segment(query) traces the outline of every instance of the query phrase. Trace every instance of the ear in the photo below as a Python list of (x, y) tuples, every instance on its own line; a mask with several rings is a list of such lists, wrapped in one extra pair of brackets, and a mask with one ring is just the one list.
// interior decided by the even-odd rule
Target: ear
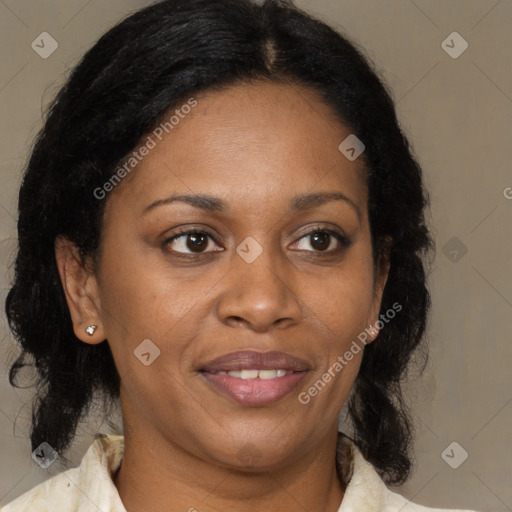
[[(55, 241), (55, 256), (61, 282), (70, 313), (75, 334), (81, 341), (91, 344), (97, 344), (105, 340), (105, 336), (101, 316), (101, 306), (99, 297), (97, 280), (92, 268), (88, 261), (84, 261), (76, 245), (64, 236), (58, 236)], [(97, 326), (92, 335), (85, 332), (88, 326)]]
[(388, 278), (390, 266), (390, 253), (392, 244), (392, 240), (390, 237), (386, 237), (382, 244), (382, 249), (379, 254), (374, 279), (374, 293), (368, 321), (369, 331), (368, 342), (374, 341), (377, 337), (379, 333), (379, 329), (377, 323), (381, 306), (384, 289)]

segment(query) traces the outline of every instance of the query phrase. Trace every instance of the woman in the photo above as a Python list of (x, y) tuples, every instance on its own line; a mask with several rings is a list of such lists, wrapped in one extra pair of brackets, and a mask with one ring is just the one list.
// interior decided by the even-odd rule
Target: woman
[[(404, 482), (410, 473), (412, 432), (400, 385), (413, 354), (420, 348), (430, 306), (422, 258), (433, 244), (423, 218), (427, 202), (420, 169), (399, 126), (390, 94), (360, 52), (345, 38), (284, 1), (270, 0), (260, 7), (246, 0), (167, 0), (140, 11), (110, 30), (85, 56), (55, 100), (31, 156), (19, 196), (19, 243), (15, 280), (6, 302), (7, 317), (23, 351), (10, 370), (11, 383), (31, 355), (40, 377), (31, 433), (33, 457), (44, 468), (63, 455), (73, 438), (78, 423), (96, 396), (105, 398), (105, 408), (120, 398), (124, 436), (99, 435), (78, 467), (59, 474), (4, 507), (2, 511), (267, 511), (432, 510), (409, 502), (384, 486)], [(338, 433), (338, 416), (346, 403), (353, 432)]]

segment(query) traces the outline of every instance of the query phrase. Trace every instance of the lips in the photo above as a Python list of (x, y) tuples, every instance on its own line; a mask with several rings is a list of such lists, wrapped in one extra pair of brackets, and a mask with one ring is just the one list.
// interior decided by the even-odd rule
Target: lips
[(303, 360), (282, 352), (270, 352), (240, 351), (221, 356), (203, 365), (200, 372), (210, 386), (216, 391), (229, 397), (239, 403), (249, 406), (263, 406), (270, 405), (280, 400), (294, 391), (310, 369), (308, 363)]
[(300, 372), (309, 370), (309, 365), (303, 360), (282, 352), (271, 351), (267, 352), (260, 352), (245, 350), (224, 355), (209, 362), (204, 365), (200, 370), (210, 373), (216, 373), (220, 371), (225, 371), (225, 372), (241, 370), (274, 370), (281, 369), (288, 371)]

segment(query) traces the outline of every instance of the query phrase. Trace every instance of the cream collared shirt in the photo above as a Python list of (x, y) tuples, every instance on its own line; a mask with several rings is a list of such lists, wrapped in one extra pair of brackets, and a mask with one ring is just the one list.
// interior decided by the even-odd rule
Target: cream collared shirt
[[(2, 508), (0, 512), (127, 512), (113, 483), (112, 476), (121, 465), (124, 451), (124, 437), (120, 435), (103, 435), (93, 442), (82, 459), (80, 466), (63, 472), (38, 485)], [(389, 490), (385, 485), (372, 465), (364, 459), (357, 447), (346, 438), (340, 436), (340, 442), (345, 444), (340, 448), (350, 455), (350, 463), (340, 470), (348, 482), (343, 499), (338, 512), (475, 512), (428, 508), (412, 503), (400, 495)]]

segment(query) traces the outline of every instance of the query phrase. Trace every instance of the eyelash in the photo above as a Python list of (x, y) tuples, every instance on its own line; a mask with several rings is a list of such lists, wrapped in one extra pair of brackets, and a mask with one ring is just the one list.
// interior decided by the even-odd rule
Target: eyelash
[[(342, 251), (350, 246), (352, 242), (348, 237), (336, 231), (327, 228), (317, 227), (300, 236), (296, 243), (303, 239), (318, 233), (325, 233), (335, 238), (339, 242), (340, 246), (338, 249), (326, 251), (306, 251), (304, 252), (315, 253), (319, 255), (331, 256)], [(187, 235), (205, 235), (211, 239), (215, 243), (219, 245), (214, 236), (206, 231), (197, 229), (185, 229), (178, 232), (170, 238), (164, 241), (163, 246), (166, 247), (174, 241)], [(213, 252), (223, 252), (221, 251), (209, 251), (200, 253), (184, 253), (176, 251), (170, 251), (179, 257), (190, 258), (196, 258), (206, 254), (210, 254)]]

